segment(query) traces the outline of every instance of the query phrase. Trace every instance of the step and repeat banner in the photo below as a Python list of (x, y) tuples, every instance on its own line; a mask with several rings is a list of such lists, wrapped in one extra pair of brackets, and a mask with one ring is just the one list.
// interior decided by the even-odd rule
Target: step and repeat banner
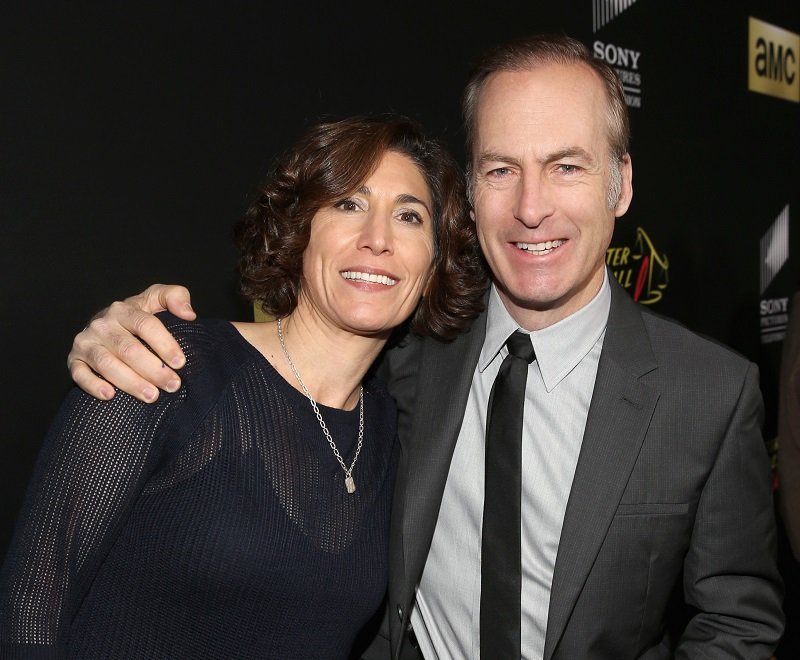
[(0, 123), (3, 269), (2, 344), (5, 353), (0, 444), (0, 548), (5, 549), (39, 443), (69, 384), (64, 364), (72, 336), (99, 307), (160, 280), (187, 284), (202, 315), (244, 319), (253, 312), (238, 299), (231, 231), (272, 160), (308, 124), (323, 118), (394, 111), (415, 117), (463, 158), (459, 94), (473, 62), (487, 46), (534, 31), (566, 33), (579, 39), (620, 73), (631, 115), (635, 198), (628, 214), (620, 219), (606, 260), (614, 276), (637, 301), (733, 347), (760, 365), (766, 406), (765, 439), (775, 439), (778, 371), (792, 295), (800, 288), (800, 164), (800, 4), (794, 0), (575, 0), (570, 2), (436, 3), (413, 0), (392, 4), (345, 0), (339, 2), (249, 3), (25, 3), (0, 9), (0, 49), (3, 119)]

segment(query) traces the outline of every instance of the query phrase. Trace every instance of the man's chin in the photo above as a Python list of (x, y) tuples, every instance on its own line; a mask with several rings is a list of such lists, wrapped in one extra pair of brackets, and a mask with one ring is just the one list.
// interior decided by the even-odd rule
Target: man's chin
[(504, 302), (520, 309), (532, 312), (549, 312), (557, 309), (564, 304), (564, 293), (541, 284), (530, 284), (524, 287), (509, 287), (502, 285), (495, 281), (495, 285), (501, 298)]

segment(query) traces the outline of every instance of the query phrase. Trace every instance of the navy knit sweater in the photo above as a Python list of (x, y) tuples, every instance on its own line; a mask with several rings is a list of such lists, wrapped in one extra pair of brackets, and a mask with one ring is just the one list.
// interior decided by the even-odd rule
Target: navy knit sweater
[[(0, 579), (0, 658), (237, 658), (346, 658), (357, 632), (383, 601), (387, 578), (388, 524), (397, 454), (394, 404), (382, 383), (372, 380), (365, 384), (365, 442), (353, 474), (357, 491), (347, 494), (343, 472), (324, 437), (307, 399), (285, 381), (229, 323), (221, 321), (186, 322), (162, 315), (187, 355), (180, 391), (149, 406), (121, 393), (104, 403), (75, 390), (68, 397), (45, 441)], [(358, 412), (319, 407), (346, 464), (352, 460), (358, 429)]]

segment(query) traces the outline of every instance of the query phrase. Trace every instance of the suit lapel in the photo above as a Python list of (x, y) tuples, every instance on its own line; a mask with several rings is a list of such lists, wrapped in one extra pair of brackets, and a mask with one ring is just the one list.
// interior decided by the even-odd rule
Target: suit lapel
[(404, 448), (408, 456), (405, 478), (403, 517), (403, 544), (407, 587), (411, 594), (421, 575), (435, 528), (451, 460), (462, 422), (472, 379), (485, 336), (486, 316), (485, 311), (473, 324), (469, 332), (446, 344), (431, 340), (426, 341), (421, 352), (419, 378), (411, 437), (407, 439)]
[(658, 393), (640, 382), (640, 377), (657, 367), (638, 307), (612, 278), (612, 304), (582, 445), (564, 520), (553, 578), (545, 643), (544, 660), (550, 659), (561, 636), (609, 527), (636, 460), (658, 399)]

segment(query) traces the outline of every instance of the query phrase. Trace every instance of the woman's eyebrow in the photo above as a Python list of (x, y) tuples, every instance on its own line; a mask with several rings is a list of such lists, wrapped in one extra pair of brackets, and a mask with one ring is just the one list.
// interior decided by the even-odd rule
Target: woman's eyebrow
[(410, 203), (422, 205), (428, 213), (430, 215), (432, 215), (429, 207), (427, 203), (413, 195), (408, 193), (404, 193), (397, 196), (396, 201), (401, 204), (408, 204)]

